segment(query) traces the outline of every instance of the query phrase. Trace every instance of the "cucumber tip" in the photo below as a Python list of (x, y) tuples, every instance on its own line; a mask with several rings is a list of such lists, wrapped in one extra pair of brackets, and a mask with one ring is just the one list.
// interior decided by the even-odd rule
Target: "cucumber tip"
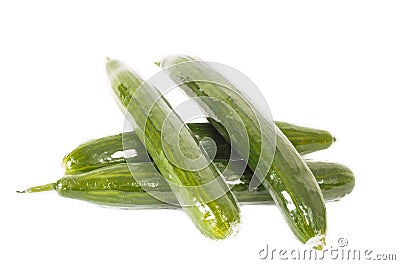
[(306, 245), (316, 250), (323, 250), (323, 249), (325, 246), (326, 245), (325, 234), (321, 235), (318, 235), (311, 238), (306, 242)]

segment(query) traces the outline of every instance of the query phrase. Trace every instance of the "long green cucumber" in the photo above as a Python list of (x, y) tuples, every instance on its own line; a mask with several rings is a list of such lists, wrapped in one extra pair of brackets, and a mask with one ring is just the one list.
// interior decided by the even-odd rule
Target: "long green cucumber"
[[(156, 88), (146, 83), (136, 74), (130, 71), (117, 60), (108, 60), (106, 67), (114, 92), (123, 108), (127, 110), (128, 116), (132, 117), (137, 124), (133, 124), (134, 131), (147, 150), (161, 174), (167, 179), (172, 190), (179, 203), (192, 220), (198, 229), (206, 236), (213, 239), (224, 239), (236, 233), (240, 222), (240, 209), (236, 199), (223, 178), (221, 177), (221, 173), (201, 147), (193, 134)], [(196, 163), (189, 163), (194, 159)]]
[[(148, 193), (144, 188), (163, 193), (167, 196), (174, 197), (168, 184), (160, 174), (154, 167), (151, 162), (142, 162), (131, 165), (130, 170), (126, 163), (118, 164), (100, 168), (86, 173), (70, 175), (66, 175), (55, 183), (30, 188), (24, 192), (37, 192), (51, 190), (56, 190), (61, 196), (74, 199), (82, 200), (101, 205), (125, 208), (164, 208), (177, 207), (177, 205), (169, 204), (159, 200)], [(312, 171), (322, 191), (325, 201), (337, 200), (344, 196), (352, 191), (355, 181), (353, 173), (346, 167), (340, 164), (324, 162), (307, 161), (307, 164)], [(253, 172), (247, 168), (242, 175), (233, 169), (225, 173), (225, 177), (228, 185), (232, 186), (232, 191), (241, 204), (256, 204), (273, 202), (272, 198), (268, 191), (262, 185), (250, 192), (248, 188)], [(227, 160), (216, 160), (215, 164), (222, 172), (227, 164)], [(142, 179), (147, 180), (139, 184), (132, 176), (131, 169), (133, 174), (140, 175)]]
[[(201, 105), (208, 113), (212, 113), (217, 120), (233, 127), (244, 126), (247, 133), (239, 133), (233, 130), (226, 140), (231, 142), (233, 147), (245, 157), (241, 152), (250, 148), (248, 156), (248, 165), (259, 178), (270, 193), (286, 219), (291, 229), (301, 242), (306, 243), (317, 249), (322, 249), (325, 244), (326, 224), (326, 210), (321, 191), (311, 171), (307, 166), (302, 158), (281, 130), (267, 120), (252, 103), (245, 99), (240, 91), (222, 75), (208, 64), (197, 59), (186, 56), (177, 56), (164, 59), (160, 64), (168, 73), (171, 79), (177, 83), (189, 96), (200, 97)], [(224, 130), (220, 125), (213, 123), (218, 132), (225, 137)], [(275, 149), (271, 146), (275, 140)], [(238, 120), (234, 114), (238, 115), (241, 121)], [(221, 101), (225, 104), (216, 104)], [(213, 82), (204, 82), (208, 80)]]
[[(122, 140), (122, 134), (118, 134), (89, 141), (78, 146), (64, 157), (62, 164), (65, 169), (67, 174), (73, 174), (82, 173), (102, 167), (125, 162), (124, 151)], [(288, 138), (299, 153), (303, 155), (328, 148), (336, 139), (328, 131), (300, 126), (288, 123), (275, 121), (275, 123)], [(227, 159), (231, 151), (230, 145), (221, 136), (209, 123), (189, 123), (187, 125), (199, 141), (210, 138), (212, 138), (217, 146), (215, 159)], [(134, 132), (128, 132), (123, 136), (127, 146), (135, 147), (129, 150), (130, 158), (130, 162), (143, 162), (147, 160), (147, 151), (137, 136)], [(203, 147), (206, 149), (212, 146), (206, 141), (202, 141)]]

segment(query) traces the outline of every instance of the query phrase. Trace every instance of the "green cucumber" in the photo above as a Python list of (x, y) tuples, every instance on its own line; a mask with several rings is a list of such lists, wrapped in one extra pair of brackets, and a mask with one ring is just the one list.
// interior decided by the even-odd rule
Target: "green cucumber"
[[(169, 204), (159, 200), (148, 193), (144, 188), (153, 190), (162, 193), (166, 196), (175, 197), (167, 183), (151, 162), (141, 162), (131, 165), (130, 170), (126, 163), (118, 164), (100, 168), (86, 173), (70, 175), (66, 175), (55, 183), (30, 188), (24, 191), (28, 193), (52, 190), (56, 190), (61, 196), (69, 198), (81, 200), (101, 205), (131, 209), (132, 208), (174, 208), (178, 205)], [(354, 186), (354, 175), (348, 168), (340, 164), (324, 162), (307, 161), (307, 164), (312, 171), (322, 191), (325, 201), (337, 200), (351, 192)], [(252, 204), (269, 203), (273, 202), (272, 198), (268, 191), (262, 185), (253, 191), (249, 191), (248, 187), (253, 173), (248, 167), (242, 175), (233, 168), (224, 175), (228, 185), (232, 186), (232, 191), (241, 204)], [(222, 172), (227, 164), (228, 160), (216, 160), (215, 164)], [(132, 176), (131, 169), (134, 175), (140, 175), (145, 181), (139, 184)]]
[[(301, 242), (307, 243), (316, 249), (322, 249), (325, 244), (326, 224), (326, 210), (321, 191), (312, 173), (300, 155), (279, 128), (267, 121), (253, 105), (243, 98), (243, 94), (223, 76), (208, 64), (197, 59), (186, 56), (168, 57), (160, 63), (169, 75), (189, 96), (200, 97), (202, 107), (209, 113), (213, 113), (213, 117), (233, 127), (244, 126), (248, 134), (232, 131), (230, 136), (224, 135), (224, 128), (216, 123), (212, 123), (219, 133), (232, 143), (233, 147), (243, 156), (242, 152), (250, 147), (248, 165), (259, 178), (271, 194), (293, 232)], [(236, 118), (235, 114), (239, 115), (240, 121)], [(275, 149), (271, 146), (275, 141)], [(222, 102), (226, 104), (216, 104)], [(212, 80), (208, 82), (203, 80)]]
[[(138, 137), (135, 132), (127, 132), (119, 134), (91, 140), (80, 145), (63, 157), (62, 165), (65, 169), (67, 174), (76, 174), (115, 164), (124, 163), (126, 162), (123, 145), (131, 147), (129, 150), (130, 155), (129, 160), (130, 163), (143, 162), (148, 161), (148, 155), (146, 149)], [(229, 157), (230, 153), (230, 146), (213, 127), (206, 123), (192, 123), (187, 125), (199, 142), (206, 137), (212, 138), (218, 146), (215, 156), (216, 159)], [(202, 140), (202, 146), (207, 150), (211, 149), (208, 141)], [(124, 145), (122, 140), (124, 136)]]
[(304, 155), (314, 152), (326, 149), (332, 145), (332, 143), (336, 141), (336, 138), (332, 136), (332, 134), (325, 130), (316, 129), (292, 124), (284, 122), (276, 121), (275, 124), (289, 140), (299, 153), (299, 154)]
[[(137, 75), (130, 71), (117, 60), (109, 60), (106, 67), (114, 92), (122, 106), (135, 121), (134, 131), (147, 150), (161, 174), (168, 180), (172, 191), (182, 207), (192, 220), (196, 226), (203, 234), (212, 239), (224, 239), (236, 233), (240, 222), (240, 209), (236, 199), (218, 170), (201, 147), (193, 134), (156, 88), (146, 83)], [(192, 169), (197, 166), (202, 168), (196, 170)], [(196, 159), (195, 163), (186, 162)]]
[[(65, 169), (67, 174), (76, 174), (115, 164), (124, 163), (125, 161), (122, 140), (122, 134), (109, 136), (89, 141), (78, 146), (64, 157), (62, 164)], [(335, 139), (329, 132), (319, 129), (309, 128), (278, 121), (275, 123), (289, 139), (300, 154), (306, 154), (327, 148), (333, 143)], [(217, 146), (217, 151), (214, 159), (227, 159), (231, 152), (230, 146), (212, 126), (208, 123), (189, 123), (187, 125), (199, 141), (209, 138), (213, 139)], [(147, 151), (137, 136), (134, 132), (128, 132), (123, 136), (127, 146), (136, 147), (130, 150), (130, 162), (143, 162), (147, 160)], [(203, 147), (207, 150), (209, 146), (206, 141), (202, 141)]]

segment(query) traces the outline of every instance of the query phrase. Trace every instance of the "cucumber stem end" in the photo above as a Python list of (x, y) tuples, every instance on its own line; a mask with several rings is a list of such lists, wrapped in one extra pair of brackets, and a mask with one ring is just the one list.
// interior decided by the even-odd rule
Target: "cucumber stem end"
[(29, 188), (25, 190), (19, 191), (16, 192), (19, 193), (33, 193), (46, 191), (55, 190), (55, 183), (50, 183), (48, 184), (43, 185), (39, 186), (36, 186)]

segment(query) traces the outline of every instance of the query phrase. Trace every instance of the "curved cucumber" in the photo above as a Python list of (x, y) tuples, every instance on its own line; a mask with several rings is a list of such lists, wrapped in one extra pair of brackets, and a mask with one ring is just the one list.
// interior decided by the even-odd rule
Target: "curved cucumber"
[[(122, 134), (109, 136), (89, 141), (78, 146), (64, 157), (62, 164), (65, 169), (67, 174), (73, 174), (82, 173), (102, 167), (125, 162), (122, 140)], [(328, 132), (324, 130), (309, 128), (283, 122), (274, 122), (288, 138), (300, 154), (306, 154), (327, 148), (333, 143), (335, 138)], [(231, 149), (230, 145), (225, 140), (209, 123), (189, 123), (187, 125), (196, 137), (198, 141), (208, 138), (212, 138), (217, 146), (217, 151), (214, 159), (226, 159), (230, 156)], [(130, 162), (143, 162), (148, 160), (147, 151), (137, 136), (134, 132), (129, 132), (124, 134), (124, 139), (127, 144), (124, 146), (136, 147), (129, 150), (130, 156)], [(207, 150), (211, 145), (207, 145), (207, 142), (203, 141), (203, 147)]]
[[(170, 187), (182, 207), (202, 233), (212, 239), (224, 239), (237, 232), (240, 221), (240, 210), (236, 199), (225, 182), (216, 166), (210, 160), (190, 130), (183, 122), (156, 88), (146, 83), (137, 75), (131, 72), (117, 60), (109, 60), (106, 67), (115, 94), (123, 107), (134, 120), (136, 124), (133, 124), (134, 131), (147, 150), (161, 174), (171, 182)], [(196, 160), (195, 164), (186, 161)], [(197, 166), (202, 169), (193, 170)]]
[[(149, 189), (161, 193), (174, 199), (174, 195), (166, 181), (155, 168), (151, 162), (141, 162), (133, 165), (129, 168), (125, 163), (105, 167), (85, 173), (72, 175), (66, 175), (55, 183), (30, 188), (25, 192), (37, 192), (51, 190), (55, 189), (61, 196), (74, 199), (82, 200), (101, 205), (125, 208), (163, 208), (178, 207), (175, 205), (166, 203), (157, 199), (145, 191)], [(340, 164), (324, 162), (307, 161), (307, 164), (312, 171), (322, 191), (325, 200), (327, 201), (339, 199), (352, 191), (354, 186), (354, 175), (348, 168)], [(232, 191), (241, 204), (252, 204), (269, 203), (273, 202), (272, 198), (268, 191), (261, 185), (253, 191), (249, 191), (248, 187), (253, 174), (251, 170), (247, 168), (242, 175), (233, 168), (224, 175), (228, 185), (232, 186)], [(214, 163), (221, 171), (224, 170), (227, 164), (228, 160), (219, 160)], [(139, 184), (132, 176), (131, 169), (134, 174), (146, 180)]]
[[(321, 191), (312, 173), (291, 143), (281, 130), (264, 118), (252, 104), (245, 100), (239, 89), (235, 88), (226, 78), (206, 63), (194, 58), (186, 56), (168, 57), (161, 62), (161, 66), (167, 71), (171, 79), (177, 83), (188, 95), (201, 97), (202, 107), (209, 113), (213, 113), (215, 118), (234, 128), (244, 125), (247, 135), (232, 130), (230, 137), (224, 139), (231, 141), (233, 147), (240, 152), (250, 147), (248, 165), (262, 181), (263, 185), (267, 188), (286, 219), (290, 227), (299, 240), (304, 243), (309, 242), (315, 249), (322, 249), (325, 244), (326, 224), (326, 210)], [(225, 137), (223, 128), (213, 122), (214, 127)], [(235, 113), (239, 115), (240, 121), (236, 119)], [(216, 104), (217, 100), (226, 104)], [(270, 146), (275, 142), (275, 150)], [(213, 82), (206, 82), (202, 80), (210, 80)], [(266, 162), (271, 161), (271, 166)]]

